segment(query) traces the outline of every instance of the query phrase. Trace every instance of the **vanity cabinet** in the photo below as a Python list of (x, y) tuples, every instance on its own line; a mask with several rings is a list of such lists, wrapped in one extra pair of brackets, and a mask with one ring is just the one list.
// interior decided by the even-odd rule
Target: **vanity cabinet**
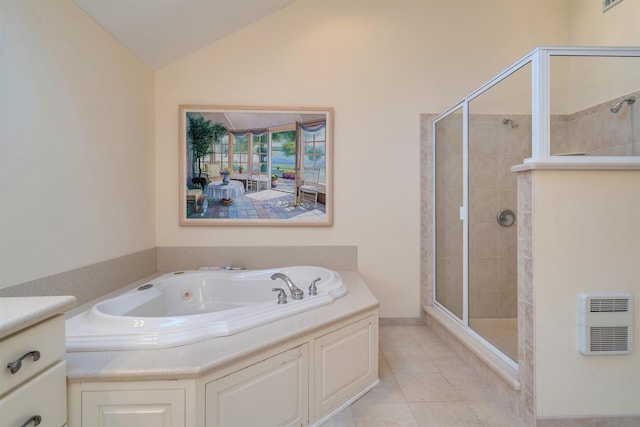
[(62, 426), (66, 424), (66, 366), (62, 358), (64, 354), (64, 316), (58, 315), (4, 338), (0, 342), (1, 371), (0, 376), (0, 419), (3, 426)]

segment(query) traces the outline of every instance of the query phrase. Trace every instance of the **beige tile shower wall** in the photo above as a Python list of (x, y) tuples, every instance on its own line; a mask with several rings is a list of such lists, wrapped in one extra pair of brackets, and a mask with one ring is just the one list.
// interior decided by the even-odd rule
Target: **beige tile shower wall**
[(620, 109), (618, 113), (612, 113), (610, 110), (613, 105), (631, 96), (635, 96), (640, 99), (640, 91), (629, 94), (569, 115), (555, 115), (551, 117), (551, 153), (555, 155), (578, 152), (587, 155), (616, 156), (635, 156), (640, 155), (640, 101), (630, 105), (625, 103)]
[(469, 282), (469, 314), (471, 318), (516, 318), (517, 278), (517, 226), (503, 227), (498, 224), (496, 218), (498, 211), (502, 209), (511, 209), (517, 214), (517, 178), (510, 170), (513, 165), (522, 163), (523, 159), (531, 155), (531, 117), (527, 115), (510, 115), (511, 122), (504, 124), (503, 120), (508, 117), (500, 115), (471, 115), (469, 129)]

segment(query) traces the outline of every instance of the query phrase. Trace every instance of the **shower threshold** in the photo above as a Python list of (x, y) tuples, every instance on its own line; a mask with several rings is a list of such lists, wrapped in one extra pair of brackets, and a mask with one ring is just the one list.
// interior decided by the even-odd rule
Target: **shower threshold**
[(470, 319), (469, 324), (472, 329), (486, 340), (490, 342), (514, 361), (518, 361), (518, 351), (517, 322), (517, 318), (477, 318), (475, 319)]

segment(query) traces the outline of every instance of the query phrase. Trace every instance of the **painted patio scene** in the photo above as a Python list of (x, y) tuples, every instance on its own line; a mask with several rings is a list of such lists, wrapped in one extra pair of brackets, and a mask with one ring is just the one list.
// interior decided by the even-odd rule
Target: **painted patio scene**
[(256, 225), (267, 225), (276, 222), (318, 225), (329, 225), (330, 219), (327, 207), (330, 201), (329, 185), (330, 157), (330, 133), (327, 126), (329, 115), (324, 111), (287, 111), (235, 109), (181, 108), (183, 131), (181, 149), (185, 158), (182, 165), (185, 190), (183, 201), (185, 225), (222, 225), (226, 223), (256, 221)]

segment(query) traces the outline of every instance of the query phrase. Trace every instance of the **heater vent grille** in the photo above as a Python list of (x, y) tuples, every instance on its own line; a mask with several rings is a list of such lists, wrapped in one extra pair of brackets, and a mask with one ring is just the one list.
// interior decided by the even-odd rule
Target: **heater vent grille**
[(579, 337), (579, 351), (585, 355), (620, 355), (633, 353), (633, 299), (631, 293), (621, 292), (599, 292), (597, 293), (582, 293), (579, 297), (579, 317), (578, 321)]
[(590, 328), (590, 352), (625, 352), (629, 351), (628, 327), (624, 326), (614, 327), (593, 327)]
[(590, 313), (601, 313), (608, 312), (606, 313), (619, 312), (629, 312), (629, 298), (594, 298), (589, 300), (590, 304)]

